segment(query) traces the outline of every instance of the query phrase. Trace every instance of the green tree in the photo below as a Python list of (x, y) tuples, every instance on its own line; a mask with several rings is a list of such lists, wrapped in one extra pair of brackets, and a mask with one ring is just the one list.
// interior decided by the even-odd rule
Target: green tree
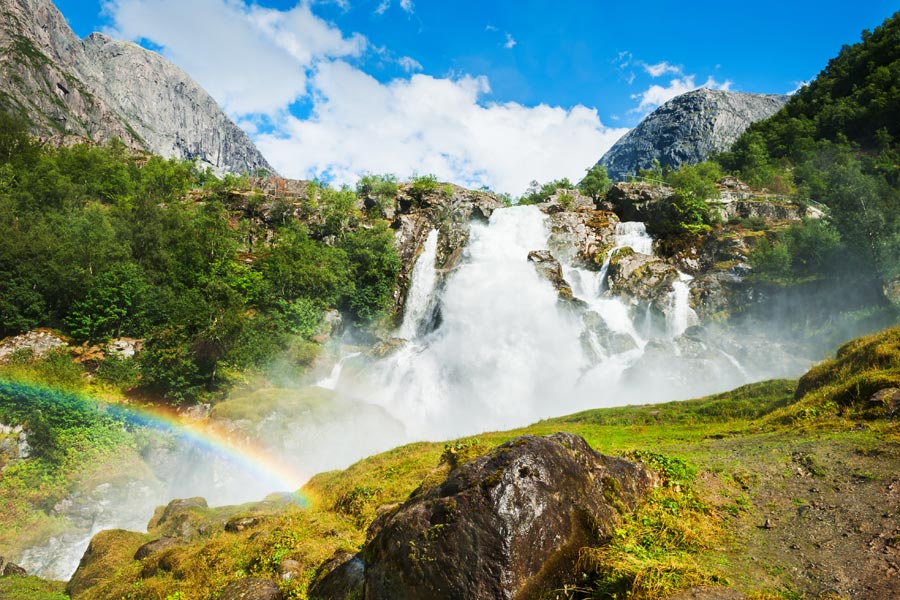
[(590, 197), (596, 203), (601, 195), (605, 194), (611, 185), (611, 181), (608, 175), (607, 170), (605, 165), (597, 164), (587, 170), (586, 175), (578, 185), (579, 190)]

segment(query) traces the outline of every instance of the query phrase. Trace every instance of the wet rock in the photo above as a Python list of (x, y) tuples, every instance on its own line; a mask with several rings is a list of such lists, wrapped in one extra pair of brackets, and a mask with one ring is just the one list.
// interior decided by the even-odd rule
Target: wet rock
[(20, 576), (27, 576), (27, 571), (23, 568), (16, 564), (11, 562), (7, 562), (3, 567), (2, 574), (3, 577)]
[(178, 539), (171, 537), (163, 537), (158, 539), (148, 542), (139, 547), (134, 556), (134, 560), (141, 560), (164, 550), (178, 546), (179, 544)]
[(256, 527), (262, 520), (258, 517), (246, 517), (235, 517), (228, 520), (224, 528), (226, 532), (237, 533)]
[(552, 213), (548, 220), (550, 231), (548, 246), (553, 255), (566, 262), (584, 268), (599, 270), (608, 251), (614, 244), (614, 238), (619, 220), (615, 214), (607, 211), (593, 211)]
[(643, 495), (658, 483), (658, 476), (641, 466), (622, 459), (603, 456), (593, 451), (581, 437), (560, 433), (545, 437), (524, 436), (507, 442), (486, 455), (453, 470), (444, 482), (429, 489), (418, 490), (406, 503), (376, 520), (372, 527), (375, 532), (365, 551), (365, 599), (374, 600), (389, 598), (427, 599), (448, 598), (533, 598), (575, 580), (574, 566), (580, 547), (608, 538), (619, 517), (619, 510), (630, 510)]
[(550, 282), (557, 291), (560, 299), (569, 302), (577, 302), (581, 303), (581, 301), (574, 298), (572, 289), (570, 285), (563, 276), (561, 265), (547, 250), (540, 250), (538, 251), (533, 251), (528, 254), (528, 259), (534, 266), (539, 275)]
[(402, 314), (402, 309), (411, 281), (411, 276), (415, 262), (419, 255), (432, 228), (430, 221), (426, 216), (419, 214), (408, 214), (397, 217), (392, 224), (394, 231), (394, 241), (401, 263), (397, 286), (392, 299), (392, 314)]
[(593, 364), (604, 358), (636, 349), (638, 346), (636, 341), (629, 334), (611, 330), (601, 315), (594, 311), (586, 311), (583, 316), (584, 331), (582, 335), (582, 344), (588, 355), (592, 357), (591, 363)]
[(283, 594), (277, 584), (270, 580), (258, 578), (245, 578), (234, 582), (225, 587), (219, 596), (219, 600), (283, 600)]
[(668, 295), (672, 289), (672, 284), (678, 280), (678, 272), (674, 267), (657, 257), (634, 252), (629, 248), (622, 248), (611, 257), (607, 278), (608, 288), (613, 295), (629, 299), (633, 305), (641, 301), (650, 301), (659, 312), (665, 311)]
[(310, 588), (309, 595), (310, 600), (356, 600), (363, 597), (365, 566), (360, 557), (343, 551), (337, 551), (334, 556), (323, 564), (319, 569), (315, 579)]

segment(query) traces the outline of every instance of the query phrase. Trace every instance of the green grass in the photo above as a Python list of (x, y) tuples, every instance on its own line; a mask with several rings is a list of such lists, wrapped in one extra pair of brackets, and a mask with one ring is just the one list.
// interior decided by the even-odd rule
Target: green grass
[(0, 598), (12, 600), (67, 600), (70, 598), (64, 593), (65, 582), (52, 582), (30, 576), (26, 577), (14, 577), (0, 577)]

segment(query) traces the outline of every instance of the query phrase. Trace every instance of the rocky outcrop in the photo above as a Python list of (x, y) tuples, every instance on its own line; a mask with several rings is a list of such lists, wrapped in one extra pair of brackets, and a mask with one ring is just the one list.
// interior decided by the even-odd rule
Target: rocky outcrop
[(509, 441), (487, 455), (454, 469), (444, 482), (432, 488), (418, 490), (405, 504), (377, 519), (370, 530), (371, 539), (365, 551), (365, 600), (396, 598), (419, 599), (464, 598), (501, 599), (542, 597), (549, 591), (575, 582), (574, 565), (581, 547), (608, 538), (623, 511), (631, 510), (642, 496), (658, 483), (658, 476), (635, 463), (595, 453), (581, 437), (561, 432), (545, 438), (525, 436)]
[(166, 157), (196, 160), (221, 174), (227, 172), (241, 173), (272, 169), (244, 132), (227, 117), (212, 98), (182, 70), (155, 53), (128, 42), (118, 41), (97, 32), (80, 41), (50, 0), (0, 0), (0, 50), (0, 108), (23, 114), (31, 121), (34, 134), (59, 141), (86, 140), (106, 142), (118, 137), (130, 147)]
[(68, 346), (68, 341), (60, 335), (50, 330), (44, 329), (36, 329), (20, 335), (7, 338), (0, 342), (0, 363), (7, 361), (15, 355), (26, 353), (30, 359), (42, 358), (52, 351)]
[(548, 241), (548, 247), (554, 256), (575, 266), (591, 269), (599, 269), (607, 254), (614, 244), (614, 238), (619, 220), (614, 213), (598, 210), (587, 210), (576, 212), (567, 211), (552, 213), (548, 219), (550, 234)]
[(608, 191), (606, 197), (606, 202), (619, 218), (623, 221), (637, 221), (648, 222), (659, 212), (658, 207), (660, 202), (672, 196), (674, 192), (672, 188), (661, 184), (655, 184), (643, 182), (626, 182), (613, 185)]
[(319, 568), (315, 579), (309, 590), (309, 599), (314, 600), (359, 600), (363, 597), (365, 566), (360, 557), (339, 550), (332, 558), (327, 561)]
[(671, 290), (672, 283), (678, 280), (678, 273), (675, 268), (660, 258), (635, 252), (629, 248), (623, 248), (616, 252), (611, 259), (607, 279), (608, 289), (616, 296), (628, 298), (633, 302), (642, 301), (649, 301), (657, 305), (659, 310), (663, 310), (667, 295)]
[(550, 282), (557, 291), (560, 300), (571, 302), (582, 302), (574, 298), (572, 289), (569, 283), (565, 280), (560, 263), (551, 255), (549, 251), (539, 250), (528, 253), (528, 260), (534, 265), (535, 269), (539, 275)]
[(770, 117), (785, 105), (789, 96), (752, 94), (701, 88), (679, 96), (663, 104), (610, 148), (598, 163), (606, 166), (612, 180), (622, 180), (642, 169), (651, 168), (655, 159), (663, 166), (677, 167), (683, 164), (694, 164), (704, 161), (713, 153), (727, 150), (752, 123)]
[(470, 225), (473, 220), (488, 220), (495, 211), (506, 206), (494, 194), (470, 190), (450, 184), (440, 184), (434, 189), (423, 194), (416, 194), (411, 184), (401, 184), (394, 204), (389, 210), (393, 216), (392, 227), (395, 232), (395, 244), (401, 257), (401, 268), (393, 299), (392, 314), (400, 316), (408, 292), (413, 268), (431, 230), (438, 230), (438, 245), (435, 263), (441, 278), (458, 264), (469, 237)]

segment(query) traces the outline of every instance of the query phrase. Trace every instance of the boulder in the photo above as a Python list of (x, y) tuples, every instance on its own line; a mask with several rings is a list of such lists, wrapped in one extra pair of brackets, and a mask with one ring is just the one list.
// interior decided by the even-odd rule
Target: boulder
[(230, 584), (224, 588), (218, 598), (220, 600), (283, 600), (283, 594), (277, 584), (270, 580), (258, 578), (244, 578)]
[(879, 390), (870, 399), (870, 403), (882, 407), (887, 415), (893, 417), (900, 409), (900, 388), (892, 387)]
[(674, 267), (658, 257), (637, 253), (629, 248), (621, 248), (611, 258), (607, 275), (607, 287), (613, 295), (629, 298), (633, 304), (649, 301), (659, 312), (665, 311), (668, 295), (672, 289), (672, 284), (679, 279), (678, 272)]
[(580, 548), (608, 539), (622, 512), (631, 510), (642, 496), (659, 483), (658, 476), (640, 465), (618, 458), (603, 456), (592, 450), (582, 438), (564, 432), (545, 437), (523, 436), (505, 443), (488, 454), (452, 470), (445, 481), (431, 488), (417, 490), (404, 505), (377, 518), (370, 530), (371, 540), (365, 550), (365, 600), (396, 598), (416, 599), (469, 598), (489, 599), (534, 598), (576, 581), (575, 565)]
[[(755, 218), (770, 222), (799, 221), (808, 216), (805, 208), (795, 204), (776, 202), (757, 199), (748, 199), (744, 200), (723, 200), (719, 202), (719, 209), (723, 220), (748, 219)], [(810, 212), (810, 216), (816, 216), (815, 212)]]
[(134, 556), (134, 560), (141, 560), (164, 550), (178, 546), (179, 544), (178, 539), (171, 537), (163, 537), (144, 544), (139, 547)]
[(343, 551), (339, 551), (321, 566), (309, 590), (309, 600), (357, 600), (363, 597), (363, 593), (365, 566), (360, 557)]
[(225, 531), (233, 533), (238, 533), (255, 527), (262, 522), (261, 518), (254, 516), (240, 516), (231, 518), (227, 521), (224, 527)]
[(584, 303), (574, 297), (572, 289), (569, 283), (564, 278), (560, 264), (547, 250), (540, 250), (538, 251), (533, 251), (528, 254), (528, 260), (534, 265), (535, 269), (540, 276), (550, 282), (557, 291), (560, 299), (569, 302)]
[(548, 222), (550, 229), (550, 236), (548, 240), (548, 247), (551, 252), (565, 262), (584, 268), (599, 270), (607, 253), (615, 245), (616, 226), (620, 220), (613, 212), (599, 211), (557, 212), (550, 215)]

